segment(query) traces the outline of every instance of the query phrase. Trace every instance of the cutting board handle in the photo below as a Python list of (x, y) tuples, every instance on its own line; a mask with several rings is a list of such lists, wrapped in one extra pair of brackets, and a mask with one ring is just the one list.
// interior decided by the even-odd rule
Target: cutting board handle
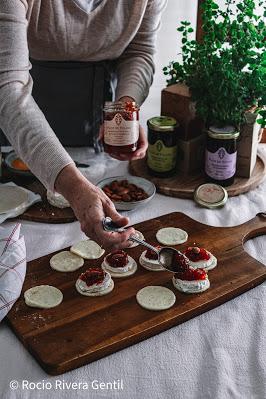
[(266, 212), (260, 212), (254, 218), (242, 225), (238, 226), (237, 226), (239, 230), (242, 234), (243, 239), (243, 243), (250, 239), (251, 239), (258, 236), (266, 234)]

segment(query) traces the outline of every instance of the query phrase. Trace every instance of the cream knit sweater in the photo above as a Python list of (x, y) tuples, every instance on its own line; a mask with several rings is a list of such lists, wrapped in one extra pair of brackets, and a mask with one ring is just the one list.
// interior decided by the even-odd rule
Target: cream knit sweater
[(29, 71), (31, 67), (29, 57), (39, 60), (97, 61), (118, 59), (117, 68), (118, 83), (115, 97), (131, 96), (140, 104), (145, 100), (151, 84), (154, 71), (153, 57), (155, 50), (155, 37), (160, 24), (160, 16), (167, 0), (102, 0), (94, 10), (88, 13), (74, 0), (0, 0), (0, 126), (18, 154), (29, 166), (32, 171), (46, 187), (53, 189), (55, 180), (59, 172), (67, 165), (73, 162), (58, 140), (32, 96), (32, 81)]

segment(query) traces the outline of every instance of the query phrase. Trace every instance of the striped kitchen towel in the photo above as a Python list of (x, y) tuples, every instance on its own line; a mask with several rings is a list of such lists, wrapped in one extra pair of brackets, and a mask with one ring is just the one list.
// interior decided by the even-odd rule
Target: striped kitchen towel
[(26, 249), (23, 235), (20, 237), (20, 230), (21, 224), (17, 224), (7, 228), (0, 227), (0, 322), (10, 310), (20, 295), (26, 272)]

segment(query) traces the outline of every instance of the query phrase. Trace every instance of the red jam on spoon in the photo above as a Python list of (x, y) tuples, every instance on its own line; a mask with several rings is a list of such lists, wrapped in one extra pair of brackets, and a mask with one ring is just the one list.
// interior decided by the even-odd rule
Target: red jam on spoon
[(176, 271), (178, 273), (185, 273), (189, 268), (189, 261), (187, 257), (183, 254), (180, 251), (179, 253), (175, 253), (173, 258), (172, 265), (172, 270)]
[(122, 250), (117, 250), (107, 255), (106, 260), (111, 267), (118, 268), (118, 267), (121, 268), (126, 266), (128, 262), (128, 256), (126, 252)]
[(186, 251), (184, 253), (190, 261), (194, 262), (208, 260), (210, 259), (210, 255), (204, 248), (194, 247), (188, 247)]
[(80, 275), (79, 279), (80, 279), (85, 282), (87, 286), (92, 286), (90, 285), (98, 284), (98, 285), (102, 283), (106, 275), (106, 273), (103, 269), (99, 268), (93, 268), (89, 269)]
[[(145, 255), (146, 258), (152, 260), (158, 260), (158, 256), (157, 253), (156, 253), (150, 249), (147, 249)], [(155, 248), (159, 250), (161, 249), (161, 246), (159, 245), (153, 245), (154, 247)]]

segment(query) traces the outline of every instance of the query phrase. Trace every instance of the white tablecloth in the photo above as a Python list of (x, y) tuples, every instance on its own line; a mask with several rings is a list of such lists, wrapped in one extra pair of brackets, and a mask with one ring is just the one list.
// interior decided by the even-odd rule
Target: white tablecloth
[[(159, 398), (218, 399), (237, 398), (241, 399), (266, 398), (266, 333), (266, 283), (219, 307), (143, 342), (88, 365), (58, 377), (51, 377), (44, 372), (9, 329), (5, 323), (0, 324), (0, 397), (4, 399), (35, 398), (73, 398), (75, 394), (80, 398), (101, 398), (152, 399)], [(231, 226), (243, 223), (255, 216), (258, 212), (266, 210), (266, 181), (260, 187), (247, 194), (229, 199), (225, 207), (219, 210), (209, 210), (198, 207), (192, 200), (183, 200), (157, 195), (149, 206), (129, 214), (132, 224), (174, 211), (181, 211), (199, 221), (216, 226)], [(28, 259), (30, 260), (65, 247), (82, 238), (78, 223), (59, 225), (52, 225), (23, 222), (22, 229), (26, 242)], [(56, 381), (76, 383), (80, 382), (90, 384), (94, 380), (109, 382), (123, 379), (123, 390), (116, 390), (70, 389), (56, 389)], [(266, 252), (265, 237), (261, 236), (248, 242), (245, 247), (248, 252), (260, 261), (265, 263)], [(126, 171), (126, 164), (112, 162), (112, 169), (108, 171), (107, 175), (121, 174)], [(33, 385), (21, 388), (22, 380), (34, 383), (40, 382), (39, 387)], [(20, 388), (12, 390), (9, 385), (12, 380), (16, 380)], [(260, 147), (266, 156), (266, 145)], [(43, 388), (46, 383), (47, 389)]]

